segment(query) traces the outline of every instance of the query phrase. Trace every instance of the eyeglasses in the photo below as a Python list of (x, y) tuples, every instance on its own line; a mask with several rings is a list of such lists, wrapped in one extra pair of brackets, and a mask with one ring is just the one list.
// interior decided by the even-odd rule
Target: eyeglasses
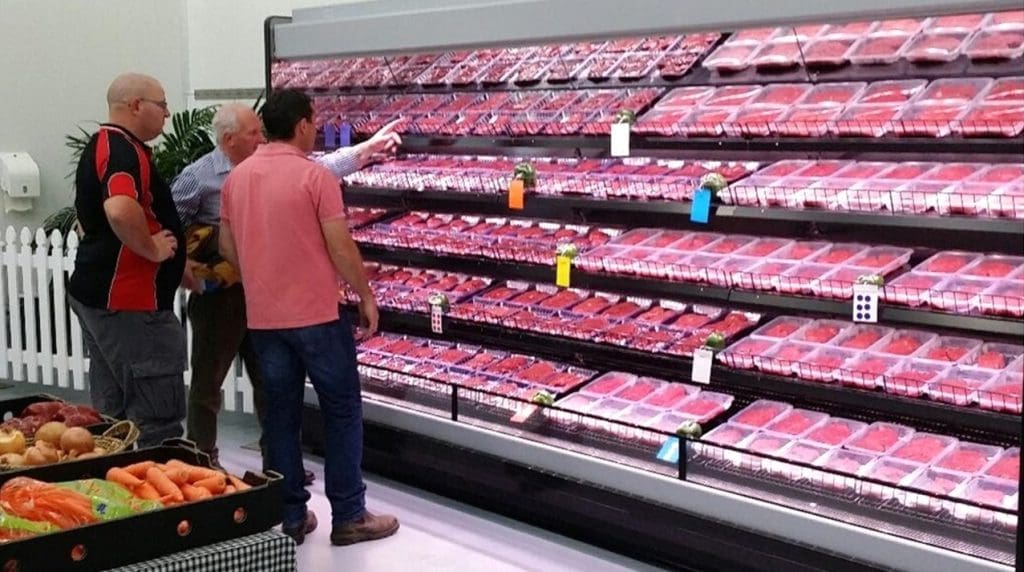
[(165, 111), (169, 110), (168, 109), (168, 102), (165, 100), (157, 100), (145, 98), (138, 98), (142, 101), (152, 103), (156, 105)]

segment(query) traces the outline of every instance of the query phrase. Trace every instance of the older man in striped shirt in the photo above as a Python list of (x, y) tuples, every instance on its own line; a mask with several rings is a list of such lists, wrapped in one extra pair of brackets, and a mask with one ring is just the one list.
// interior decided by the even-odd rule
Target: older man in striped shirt
[[(261, 374), (247, 334), (244, 292), (234, 269), (217, 254), (218, 231), (221, 220), (221, 190), (228, 173), (265, 143), (262, 124), (254, 111), (247, 104), (231, 103), (220, 107), (212, 120), (218, 147), (184, 169), (172, 184), (173, 199), (188, 239), (190, 263), (197, 277), (204, 280), (205, 291), (190, 295), (187, 312), (192, 325), (193, 341), (191, 360), (192, 374), (188, 399), (187, 436), (217, 462), (217, 416), (222, 404), (221, 387), (236, 355), (240, 355), (253, 384), (256, 410), (261, 423), (265, 413)], [(399, 121), (394, 121), (365, 142), (318, 157), (318, 162), (340, 179), (362, 168), (377, 154), (391, 152), (402, 142), (394, 129)], [(306, 481), (312, 481), (314, 475), (307, 470)]]

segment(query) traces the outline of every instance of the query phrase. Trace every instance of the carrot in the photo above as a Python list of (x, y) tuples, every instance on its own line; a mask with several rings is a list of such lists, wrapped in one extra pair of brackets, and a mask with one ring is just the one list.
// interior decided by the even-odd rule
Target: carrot
[(146, 471), (151, 467), (155, 466), (157, 464), (152, 461), (144, 461), (123, 467), (123, 470), (140, 480), (146, 478)]
[(132, 490), (141, 485), (144, 481), (136, 477), (125, 469), (114, 467), (109, 469), (106, 475), (106, 480), (122, 485), (128, 489)]
[(142, 481), (142, 484), (137, 487), (133, 490), (133, 494), (138, 498), (144, 500), (160, 500), (161, 497), (157, 490), (147, 481)]
[(182, 469), (188, 471), (189, 475), (189, 482), (193, 483), (197, 481), (223, 474), (221, 472), (211, 469), (194, 465), (188, 464), (176, 459), (172, 459), (166, 464), (170, 467), (173, 467), (177, 469)]
[(252, 488), (250, 485), (246, 483), (241, 479), (230, 474), (227, 475), (230, 482), (239, 492), (248, 490)]
[(205, 488), (186, 484), (181, 487), (181, 489), (186, 501), (196, 501), (210, 498), (213, 496), (211, 492)]
[(237, 492), (236, 486), (232, 485), (227, 485), (223, 494), (227, 495), (230, 494)]
[(189, 473), (187, 470), (180, 468), (168, 466), (164, 472), (170, 480), (180, 487), (181, 486), (189, 483), (190, 477)]
[(194, 482), (194, 486), (205, 488), (213, 494), (218, 495), (223, 493), (226, 486), (226, 480), (224, 474), (219, 474), (216, 476)]
[[(155, 467), (151, 467), (147, 472), (147, 481), (164, 497), (170, 497), (171, 500), (178, 503), (183, 502), (184, 497), (180, 488), (162, 471)], [(169, 504), (165, 501), (164, 504)]]

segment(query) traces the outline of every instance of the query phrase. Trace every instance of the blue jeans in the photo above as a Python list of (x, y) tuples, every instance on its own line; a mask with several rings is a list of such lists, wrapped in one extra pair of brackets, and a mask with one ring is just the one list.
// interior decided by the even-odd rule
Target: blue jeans
[(343, 314), (339, 320), (303, 328), (249, 331), (264, 379), (266, 414), (263, 425), (268, 469), (282, 473), (285, 511), (283, 526), (292, 530), (303, 525), (310, 495), (305, 486), (301, 447), (301, 425), (305, 379), (308, 375), (318, 396), (325, 432), (325, 486), (334, 525), (346, 524), (361, 517), (365, 509), (365, 485), (362, 478), (363, 428), (360, 385), (357, 369), (355, 343), (348, 317)]

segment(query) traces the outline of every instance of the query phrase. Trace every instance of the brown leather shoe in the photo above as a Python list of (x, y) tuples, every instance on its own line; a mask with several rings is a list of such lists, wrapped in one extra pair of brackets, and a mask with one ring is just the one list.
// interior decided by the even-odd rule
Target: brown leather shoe
[(295, 541), (297, 545), (302, 545), (306, 535), (311, 533), (317, 528), (318, 522), (315, 514), (312, 510), (307, 510), (306, 516), (304, 524), (300, 527), (293, 529), (282, 527), (282, 532), (290, 537)]
[(399, 528), (399, 523), (395, 516), (387, 515), (374, 515), (367, 510), (360, 519), (345, 525), (335, 526), (332, 530), (330, 538), (333, 545), (348, 545), (360, 542), (381, 539), (393, 535)]

